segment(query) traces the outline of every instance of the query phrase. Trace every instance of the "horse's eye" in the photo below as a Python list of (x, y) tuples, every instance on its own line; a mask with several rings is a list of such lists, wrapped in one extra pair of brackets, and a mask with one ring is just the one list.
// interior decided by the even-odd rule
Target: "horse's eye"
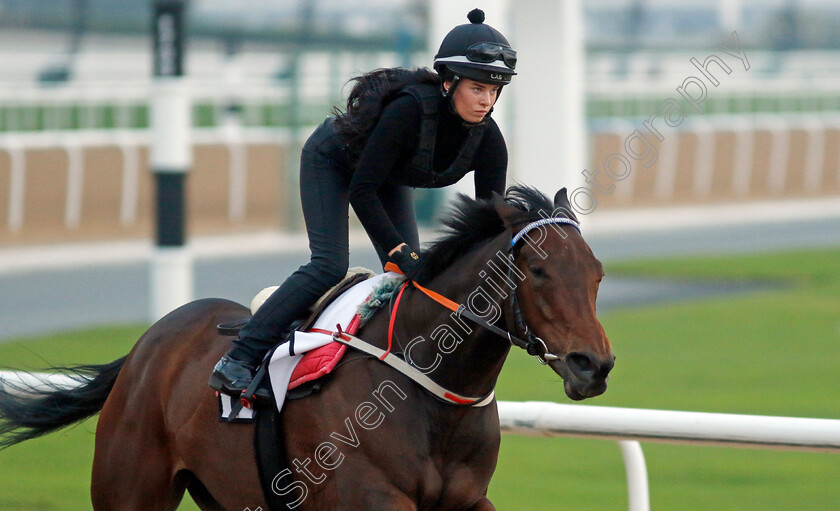
[(530, 266), (529, 269), (529, 273), (536, 278), (540, 279), (545, 277), (546, 273), (544, 269), (540, 267), (536, 266)]

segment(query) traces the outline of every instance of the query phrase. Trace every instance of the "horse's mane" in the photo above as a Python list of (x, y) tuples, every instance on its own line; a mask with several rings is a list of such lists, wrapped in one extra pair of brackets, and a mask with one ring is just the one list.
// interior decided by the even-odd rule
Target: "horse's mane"
[[(426, 282), (453, 264), (455, 260), (472, 250), (482, 242), (499, 234), (505, 230), (505, 225), (498, 213), (494, 201), (475, 199), (463, 194), (458, 194), (448, 216), (442, 220), (445, 227), (443, 236), (431, 243), (421, 254), (421, 263), (419, 268), (407, 276), (420, 282)], [(548, 216), (553, 214), (554, 203), (542, 193), (534, 188), (522, 185), (509, 187), (503, 201), (520, 211), (513, 220), (517, 222), (528, 222), (541, 218), (540, 209)]]

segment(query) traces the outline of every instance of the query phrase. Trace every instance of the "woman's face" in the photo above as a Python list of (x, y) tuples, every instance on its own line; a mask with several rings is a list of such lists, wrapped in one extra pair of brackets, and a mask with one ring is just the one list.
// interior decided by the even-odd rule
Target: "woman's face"
[[(462, 119), (468, 122), (475, 123), (482, 121), (484, 117), (489, 111), (496, 101), (500, 86), (476, 81), (462, 77), (459, 82), (453, 95), (453, 101), (455, 110)], [(443, 83), (447, 91), (452, 86), (452, 81), (448, 81)]]

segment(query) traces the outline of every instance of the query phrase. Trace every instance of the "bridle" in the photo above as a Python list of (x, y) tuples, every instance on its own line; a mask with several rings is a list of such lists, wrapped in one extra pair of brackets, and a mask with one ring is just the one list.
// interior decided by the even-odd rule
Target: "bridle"
[[(549, 352), (548, 347), (542, 339), (530, 331), (521, 309), (515, 288), (510, 295), (510, 306), (514, 319), (516, 329), (522, 332), (527, 340), (523, 340), (509, 335), (511, 343), (523, 349), (530, 355), (534, 356), (540, 364), (545, 365), (552, 361), (563, 360), (565, 356), (559, 356)], [(530, 231), (548, 224), (565, 224), (573, 226), (580, 234), (580, 224), (572, 219), (560, 217), (549, 217), (530, 223), (521, 229), (511, 240), (508, 250), (508, 255), (512, 257), (513, 250), (526, 234)], [(513, 270), (510, 266), (508, 272), (508, 280), (512, 282)], [(539, 353), (542, 348), (542, 354)]]
[[(411, 280), (412, 285), (434, 300), (476, 324), (506, 339), (513, 345), (523, 349), (530, 355), (535, 357), (541, 364), (545, 365), (553, 361), (563, 361), (566, 357), (551, 353), (544, 341), (530, 330), (522, 312), (515, 288), (511, 291), (509, 304), (514, 320), (514, 329), (521, 332), (525, 340), (485, 320), (474, 313), (462, 304), (458, 304), (437, 293), (426, 288)], [(507, 256), (511, 258), (514, 249), (521, 240), (532, 230), (550, 224), (565, 224), (570, 225), (580, 232), (580, 224), (572, 219), (560, 217), (549, 217), (528, 224), (512, 237), (507, 250)], [(514, 283), (512, 261), (508, 268), (508, 281)]]

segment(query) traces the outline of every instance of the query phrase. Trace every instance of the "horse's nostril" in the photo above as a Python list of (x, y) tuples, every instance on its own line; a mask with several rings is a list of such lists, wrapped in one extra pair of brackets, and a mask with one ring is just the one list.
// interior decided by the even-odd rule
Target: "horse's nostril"
[(591, 379), (597, 371), (597, 366), (588, 355), (581, 353), (572, 353), (567, 356), (567, 363), (572, 371), (579, 377)]
[(568, 355), (566, 360), (569, 367), (578, 377), (588, 379), (601, 378), (605, 378), (613, 367), (613, 361), (611, 360), (600, 363), (592, 356), (586, 353), (574, 352)]

